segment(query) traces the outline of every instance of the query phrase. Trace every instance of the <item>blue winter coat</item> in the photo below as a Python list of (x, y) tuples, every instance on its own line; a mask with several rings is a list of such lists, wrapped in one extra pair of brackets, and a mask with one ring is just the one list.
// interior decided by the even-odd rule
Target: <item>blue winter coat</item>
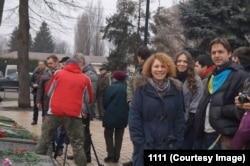
[[(130, 136), (134, 146), (133, 161), (134, 165), (143, 166), (143, 150), (152, 149), (156, 150), (159, 149), (181, 149), (183, 143), (184, 137), (184, 126), (185, 122), (184, 115), (184, 107), (183, 96), (181, 91), (181, 87), (180, 83), (176, 79), (171, 79), (169, 89), (166, 94), (162, 97), (159, 96), (154, 88), (150, 83), (146, 82), (144, 86), (138, 87), (135, 93), (131, 104), (128, 123), (129, 123), (129, 128)], [(179, 87), (175, 84), (179, 83)]]
[(103, 107), (105, 110), (104, 116), (103, 119), (103, 127), (108, 128), (124, 128), (127, 126), (128, 120), (128, 115), (129, 107), (127, 103), (127, 98), (126, 85), (125, 83), (121, 81), (119, 81), (112, 83), (105, 91), (103, 97)]

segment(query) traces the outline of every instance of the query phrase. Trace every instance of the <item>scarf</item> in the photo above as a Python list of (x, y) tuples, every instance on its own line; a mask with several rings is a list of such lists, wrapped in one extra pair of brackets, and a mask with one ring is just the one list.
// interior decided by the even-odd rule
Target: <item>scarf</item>
[(177, 77), (176, 78), (183, 83), (184, 83), (187, 77), (187, 71), (183, 72), (179, 72), (177, 69)]
[(215, 65), (209, 67), (201, 73), (200, 76), (202, 79), (206, 77), (207, 75), (208, 74), (213, 71), (216, 67)]
[(169, 88), (170, 83), (168, 79), (164, 79), (162, 83), (163, 84), (160, 84), (153, 80), (153, 78), (149, 77), (151, 78), (147, 78), (148, 82), (153, 86), (159, 96), (161, 97), (165, 95)]

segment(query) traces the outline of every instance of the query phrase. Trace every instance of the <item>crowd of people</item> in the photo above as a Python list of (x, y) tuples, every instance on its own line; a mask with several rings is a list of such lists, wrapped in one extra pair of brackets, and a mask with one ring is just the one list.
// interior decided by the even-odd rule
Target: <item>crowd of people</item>
[[(60, 61), (54, 54), (47, 58), (47, 68), (44, 61), (39, 61), (38, 66), (34, 71), (31, 81), (32, 92), (34, 96), (34, 113), (32, 125), (36, 125), (38, 118), (38, 110), (42, 108), (42, 133), (36, 148), (36, 153), (45, 155), (51, 142), (54, 151), (58, 140), (58, 136), (64, 129), (73, 149), (73, 156), (68, 156), (68, 159), (74, 159), (76, 165), (83, 166), (91, 162), (91, 145), (90, 122), (94, 117), (100, 119), (104, 128), (104, 137), (106, 145), (107, 156), (103, 162), (119, 163), (121, 152), (124, 130), (128, 126), (133, 151), (131, 160), (122, 165), (127, 166), (133, 165), (138, 166), (144, 165), (144, 150), (205, 150), (250, 149), (250, 76), (249, 72), (250, 56), (250, 47), (240, 47), (236, 50), (232, 50), (228, 40), (224, 38), (218, 37), (211, 41), (209, 45), (210, 55), (204, 53), (194, 58), (187, 50), (183, 50), (172, 56), (160, 52), (152, 53), (147, 46), (140, 46), (136, 52), (138, 66), (129, 80), (124, 71), (118, 70), (112, 71), (110, 77), (107, 73), (107, 66), (101, 66), (99, 76), (91, 64), (87, 64), (83, 54), (76, 53), (72, 58), (66, 57)], [(61, 155), (63, 147), (63, 142), (61, 142), (61, 149), (59, 155)]]

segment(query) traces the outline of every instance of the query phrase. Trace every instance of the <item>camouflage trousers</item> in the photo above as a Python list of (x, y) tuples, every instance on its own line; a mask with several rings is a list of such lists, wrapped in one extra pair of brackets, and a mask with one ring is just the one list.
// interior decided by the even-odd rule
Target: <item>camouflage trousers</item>
[(55, 133), (57, 129), (60, 125), (64, 124), (66, 131), (68, 137), (70, 141), (70, 143), (73, 149), (73, 153), (74, 161), (77, 166), (87, 166), (85, 153), (83, 148), (84, 142), (84, 135), (83, 130), (84, 132), (84, 127), (81, 119), (77, 118), (62, 116), (47, 115), (45, 121), (42, 125), (42, 129), (41, 138), (40, 138), (36, 147), (35, 151), (37, 154), (46, 155), (49, 146), (51, 142), (51, 140)]

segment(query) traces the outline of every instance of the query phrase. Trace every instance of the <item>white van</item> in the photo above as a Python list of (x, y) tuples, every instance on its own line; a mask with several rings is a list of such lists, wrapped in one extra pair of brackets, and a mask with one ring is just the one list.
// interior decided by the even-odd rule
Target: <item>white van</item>
[(5, 71), (5, 77), (6, 77), (10, 74), (17, 72), (17, 65), (7, 65)]

